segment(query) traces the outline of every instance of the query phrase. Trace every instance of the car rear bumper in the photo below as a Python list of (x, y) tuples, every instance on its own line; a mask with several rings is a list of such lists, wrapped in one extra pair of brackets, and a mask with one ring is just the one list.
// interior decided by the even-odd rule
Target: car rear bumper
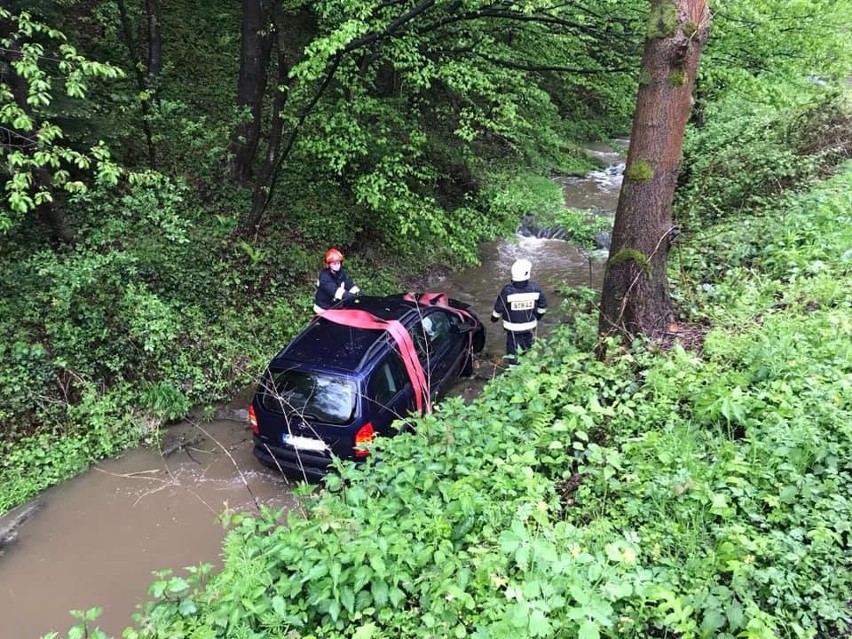
[(290, 476), (299, 478), (320, 479), (333, 469), (331, 457), (289, 448), (270, 446), (261, 440), (255, 438), (254, 445), (254, 455), (260, 462), (266, 466)]

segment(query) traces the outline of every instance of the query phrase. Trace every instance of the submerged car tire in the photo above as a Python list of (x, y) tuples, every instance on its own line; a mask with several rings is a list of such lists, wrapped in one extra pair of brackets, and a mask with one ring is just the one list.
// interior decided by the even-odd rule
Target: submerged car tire
[(484, 329), (475, 334), (472, 345), (473, 349), (473, 353), (478, 353), (482, 351), (485, 345), (486, 338)]

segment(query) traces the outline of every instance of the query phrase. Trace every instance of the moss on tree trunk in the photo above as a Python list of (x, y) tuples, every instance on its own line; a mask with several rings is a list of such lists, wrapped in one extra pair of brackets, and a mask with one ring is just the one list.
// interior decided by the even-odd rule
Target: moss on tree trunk
[(656, 337), (665, 331), (674, 317), (667, 279), (667, 257), (672, 229), (672, 205), (681, 156), (685, 127), (690, 113), (693, 88), (702, 47), (708, 36), (709, 14), (705, 0), (652, 0), (648, 31), (642, 62), (642, 81), (639, 86), (625, 174), (616, 213), (611, 250), (604, 281), (599, 329), (601, 336), (619, 335), (628, 340), (638, 335)]

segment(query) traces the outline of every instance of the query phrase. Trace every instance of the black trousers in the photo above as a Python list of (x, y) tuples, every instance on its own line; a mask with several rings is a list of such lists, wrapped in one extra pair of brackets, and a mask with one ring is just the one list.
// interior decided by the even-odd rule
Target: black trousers
[(506, 331), (506, 357), (509, 359), (516, 359), (517, 354), (522, 351), (527, 350), (531, 347), (534, 339), (534, 335), (533, 331), (516, 332)]

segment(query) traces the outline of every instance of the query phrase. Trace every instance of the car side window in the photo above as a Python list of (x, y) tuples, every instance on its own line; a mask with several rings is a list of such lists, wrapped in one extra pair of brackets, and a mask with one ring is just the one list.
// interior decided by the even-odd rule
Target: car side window
[(408, 380), (402, 363), (397, 353), (393, 352), (377, 366), (371, 379), (369, 393), (372, 400), (379, 406), (385, 406), (404, 388)]
[(449, 317), (446, 313), (440, 312), (435, 312), (424, 319), (424, 324), (429, 320), (431, 324), (431, 328), (427, 332), (428, 337), (431, 350), (434, 352), (440, 349), (442, 345), (448, 341), (450, 334), (450, 322)]
[(429, 348), (429, 344), (428, 335), (423, 321), (418, 322), (409, 329), (416, 352), (421, 363), (425, 364), (428, 358)]
[(437, 351), (450, 339), (450, 322), (449, 315), (440, 311), (436, 311), (426, 316), (419, 322), (412, 327), (411, 331), (416, 350), (421, 361), (425, 363), (430, 356)]

